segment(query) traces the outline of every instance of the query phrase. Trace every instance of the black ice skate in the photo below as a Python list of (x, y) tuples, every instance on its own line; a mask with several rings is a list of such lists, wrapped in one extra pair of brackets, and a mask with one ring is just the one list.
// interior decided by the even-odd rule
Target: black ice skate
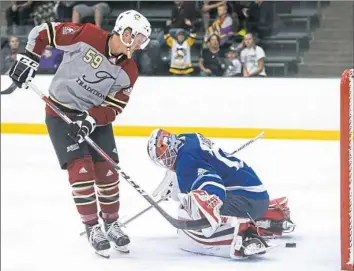
[(128, 236), (121, 230), (122, 224), (117, 221), (111, 222), (113, 223), (104, 222), (106, 234), (108, 240), (114, 243), (115, 247), (115, 249), (123, 253), (129, 253), (127, 246), (130, 242), (130, 240)]
[(109, 252), (111, 247), (109, 241), (106, 237), (101, 228), (99, 224), (95, 224), (97, 225), (86, 225), (86, 233), (89, 241), (92, 246), (95, 250), (96, 254), (105, 258), (109, 258), (110, 257), (110, 253)]

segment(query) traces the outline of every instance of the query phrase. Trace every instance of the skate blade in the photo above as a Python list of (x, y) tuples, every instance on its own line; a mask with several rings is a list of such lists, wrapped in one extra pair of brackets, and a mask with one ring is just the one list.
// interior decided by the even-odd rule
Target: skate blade
[(261, 248), (253, 249), (251, 249), (245, 248), (244, 253), (245, 257), (248, 257), (256, 255), (263, 255), (268, 251), (276, 247), (278, 245), (272, 244), (266, 244), (269, 246), (265, 247), (265, 246)]
[(110, 257), (110, 249), (106, 249), (108, 250), (95, 251), (95, 252), (97, 255), (106, 259), (109, 259)]
[(129, 248), (128, 250), (127, 246), (120, 246), (114, 245), (114, 249), (119, 252), (125, 254), (126, 254), (130, 253)]

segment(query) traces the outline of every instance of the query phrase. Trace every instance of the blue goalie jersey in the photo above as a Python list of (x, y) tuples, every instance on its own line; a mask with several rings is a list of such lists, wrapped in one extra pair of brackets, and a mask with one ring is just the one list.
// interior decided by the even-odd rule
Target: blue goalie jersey
[(180, 134), (178, 137), (181, 141), (178, 152), (176, 163), (176, 172), (179, 188), (182, 193), (187, 193), (193, 190), (204, 190), (210, 194), (216, 194), (221, 200), (225, 199), (227, 193), (244, 196), (255, 199), (266, 199), (269, 197), (267, 191), (258, 177), (251, 167), (250, 167), (243, 161), (235, 157), (228, 154), (214, 144), (212, 141), (197, 133), (191, 134)]

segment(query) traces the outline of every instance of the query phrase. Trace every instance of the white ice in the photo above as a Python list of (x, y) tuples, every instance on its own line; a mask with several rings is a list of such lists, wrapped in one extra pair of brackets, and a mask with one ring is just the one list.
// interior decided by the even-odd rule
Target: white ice
[[(293, 233), (281, 239), (272, 241), (280, 245), (263, 256), (239, 262), (221, 258), (197, 255), (181, 251), (177, 245), (176, 230), (155, 211), (151, 210), (130, 224), (125, 230), (131, 237), (131, 251), (130, 255), (114, 254), (109, 260), (101, 258), (94, 254), (85, 237), (80, 237), (79, 233), (84, 229), (72, 200), (66, 172), (60, 170), (48, 136), (8, 135), (1, 134), (1, 255), (3, 271), (25, 271), (102, 270), (106, 271), (157, 270), (238, 270), (267, 271), (290, 270), (311, 270), (332, 271), (340, 269), (340, 256), (339, 141), (295, 141), (261, 140), (239, 153), (239, 157), (243, 159), (253, 167), (269, 190), (271, 197), (288, 196), (292, 218), (298, 226)], [(146, 151), (146, 138), (128, 138), (120, 137), (116, 139), (122, 167), (136, 182), (150, 193), (160, 181), (164, 172), (149, 161)], [(121, 217), (123, 221), (148, 206), (147, 202), (123, 180), (121, 180)], [(239, 139), (214, 139), (227, 150), (233, 150), (246, 140)], [(285, 242), (297, 242), (297, 248), (285, 248)], [(175, 206), (162, 202), (163, 207), (173, 212)]]

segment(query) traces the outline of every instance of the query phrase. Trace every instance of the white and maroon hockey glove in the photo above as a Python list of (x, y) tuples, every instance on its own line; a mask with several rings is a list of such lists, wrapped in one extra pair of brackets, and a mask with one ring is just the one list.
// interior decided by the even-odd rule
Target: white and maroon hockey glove
[(209, 195), (206, 191), (202, 190), (193, 190), (187, 194), (179, 194), (180, 200), (183, 206), (194, 221), (205, 217), (209, 222), (211, 226), (210, 228), (202, 229), (204, 236), (209, 237), (214, 234), (219, 227), (221, 225), (222, 221), (220, 213), (220, 209), (223, 203), (216, 195)]
[(88, 112), (84, 111), (83, 113), (76, 116), (74, 121), (70, 124), (70, 131), (69, 136), (75, 140), (75, 142), (79, 143), (79, 144), (83, 142), (87, 136), (88, 136), (93, 132), (96, 127), (96, 122), (94, 118), (90, 116)]
[(35, 74), (39, 67), (39, 63), (35, 60), (29, 56), (24, 55), (20, 54), (17, 54), (17, 60), (11, 68), (9, 74), (10, 77), (13, 81), (16, 86), (20, 88), (28, 88), (28, 83), (34, 78)]

